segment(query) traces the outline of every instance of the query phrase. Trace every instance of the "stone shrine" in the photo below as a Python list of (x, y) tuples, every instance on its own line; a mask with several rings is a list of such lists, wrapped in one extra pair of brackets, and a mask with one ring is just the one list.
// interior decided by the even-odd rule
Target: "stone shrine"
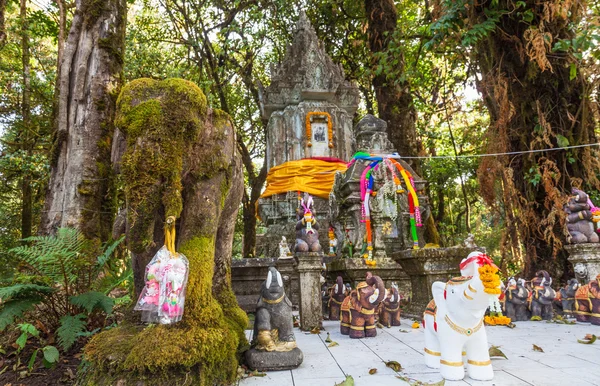
[(301, 12), (292, 43), (289, 47), (281, 64), (271, 68), (272, 82), (261, 94), (261, 112), (264, 119), (268, 119), (267, 134), (267, 155), (265, 160), (268, 166), (267, 188), (258, 202), (258, 215), (267, 227), (267, 233), (257, 239), (257, 256), (275, 257), (278, 252), (278, 244), (282, 236), (294, 241), (294, 227), (297, 220), (298, 199), (302, 192), (310, 193), (314, 198), (314, 216), (325, 226), (320, 235), (321, 245), (329, 245), (326, 218), (328, 207), (327, 197), (336, 170), (345, 170), (345, 164), (353, 154), (354, 140), (352, 129), (352, 120), (359, 103), (359, 93), (357, 87), (346, 80), (342, 66), (334, 64), (324, 50), (305, 14)]

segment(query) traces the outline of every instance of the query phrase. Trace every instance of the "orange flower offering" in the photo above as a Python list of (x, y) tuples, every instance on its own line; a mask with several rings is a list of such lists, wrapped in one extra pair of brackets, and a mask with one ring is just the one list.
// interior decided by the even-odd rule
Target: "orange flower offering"
[(478, 268), (480, 279), (484, 287), (484, 291), (489, 294), (501, 294), (500, 283), (500, 278), (498, 274), (498, 268), (494, 266), (486, 264)]
[(489, 315), (484, 317), (484, 323), (487, 325), (508, 325), (511, 323), (511, 319), (508, 317), (502, 315), (494, 316), (489, 316)]
[(415, 321), (416, 322), (413, 322), (412, 327), (413, 329), (417, 329), (421, 326), (420, 325), (419, 323)]

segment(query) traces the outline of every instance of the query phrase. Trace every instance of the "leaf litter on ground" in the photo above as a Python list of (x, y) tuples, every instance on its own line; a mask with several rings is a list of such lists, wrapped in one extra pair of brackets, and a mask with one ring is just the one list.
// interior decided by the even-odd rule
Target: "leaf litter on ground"
[(541, 347), (534, 344), (533, 345), (533, 350), (535, 351), (544, 353), (544, 351)]
[(586, 335), (583, 340), (579, 340), (578, 338), (577, 342), (583, 344), (592, 344), (597, 340), (597, 336), (593, 334), (586, 334)]
[(329, 343), (327, 347), (329, 348), (337, 346), (339, 346), (339, 344), (337, 342), (333, 341), (330, 342), (332, 343)]
[(377, 372), (377, 368), (372, 368), (369, 370), (369, 374), (372, 375), (376, 373)]
[(492, 357), (502, 357), (506, 359), (508, 359), (504, 353), (498, 348), (501, 346), (496, 346), (492, 345), (489, 349), (489, 356)]
[(390, 368), (396, 372), (398, 372), (402, 370), (402, 367), (400, 363), (396, 361), (387, 361), (389, 362), (385, 362), (386, 366)]
[(409, 378), (404, 376), (398, 376), (397, 374), (396, 378), (397, 378), (404, 381), (408, 383), (412, 386), (444, 386), (445, 384), (445, 378), (440, 381), (435, 383), (427, 383)]
[(352, 376), (348, 375), (345, 380), (339, 383), (336, 383), (335, 386), (354, 386), (354, 380)]

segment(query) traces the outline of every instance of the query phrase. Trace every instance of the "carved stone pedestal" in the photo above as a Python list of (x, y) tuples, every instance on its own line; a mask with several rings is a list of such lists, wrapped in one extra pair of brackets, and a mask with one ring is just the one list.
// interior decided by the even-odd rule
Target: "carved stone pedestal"
[(580, 244), (575, 244), (565, 245), (565, 249), (569, 255), (568, 260), (573, 264), (576, 277), (580, 283), (586, 284), (591, 280), (595, 279), (600, 272), (600, 243), (584, 243)]
[(420, 320), (429, 301), (433, 298), (432, 293), (432, 284), (436, 281), (441, 281), (445, 282), (453, 277), (460, 276), (460, 271), (459, 267), (461, 260), (467, 257), (470, 252), (477, 251), (485, 252), (485, 249), (479, 248), (449, 247), (451, 248), (432, 248), (411, 250), (397, 251), (393, 253), (388, 252), (396, 262), (400, 264), (402, 268), (410, 278), (412, 290), (411, 300), (408, 306), (403, 309), (403, 316), (416, 318)]
[(315, 327), (320, 327), (322, 323), (321, 284), (320, 282), (321, 276), (322, 264), (321, 262), (323, 255), (322, 253), (296, 253), (295, 256), (298, 262), (297, 270), (299, 274), (300, 296), (300, 328), (303, 330), (310, 330)]
[(376, 266), (372, 267), (367, 266), (362, 258), (339, 258), (334, 260), (327, 264), (327, 269), (329, 282), (335, 282), (337, 276), (342, 276), (344, 283), (349, 283), (354, 289), (360, 281), (365, 281), (366, 273), (370, 272), (374, 275), (378, 276), (384, 281), (386, 288), (390, 287), (392, 282), (397, 283), (399, 292), (406, 297), (411, 291), (411, 285), (409, 276), (404, 271), (394, 260), (387, 258), (375, 258)]
[(248, 367), (253, 370), (264, 371), (277, 371), (295, 369), (303, 362), (303, 352), (298, 348), (294, 348), (293, 350), (286, 352), (280, 352), (272, 351), (274, 352), (260, 351), (255, 349), (251, 349), (246, 352), (245, 356)]

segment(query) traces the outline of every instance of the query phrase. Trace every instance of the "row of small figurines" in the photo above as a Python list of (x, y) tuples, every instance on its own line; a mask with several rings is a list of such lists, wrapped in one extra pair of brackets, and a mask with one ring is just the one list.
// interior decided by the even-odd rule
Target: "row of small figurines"
[(561, 314), (565, 317), (575, 317), (578, 322), (590, 322), (596, 325), (600, 325), (600, 292), (599, 285), (600, 275), (584, 285), (579, 284), (578, 280), (574, 278), (569, 280), (567, 284), (562, 287), (557, 291), (552, 288), (552, 280), (546, 271), (539, 271), (533, 279), (529, 281), (522, 279), (509, 278), (508, 282), (504, 289), (500, 300), (503, 306), (503, 313), (514, 321), (522, 321), (540, 318), (544, 320), (549, 320), (553, 318), (555, 313)]

